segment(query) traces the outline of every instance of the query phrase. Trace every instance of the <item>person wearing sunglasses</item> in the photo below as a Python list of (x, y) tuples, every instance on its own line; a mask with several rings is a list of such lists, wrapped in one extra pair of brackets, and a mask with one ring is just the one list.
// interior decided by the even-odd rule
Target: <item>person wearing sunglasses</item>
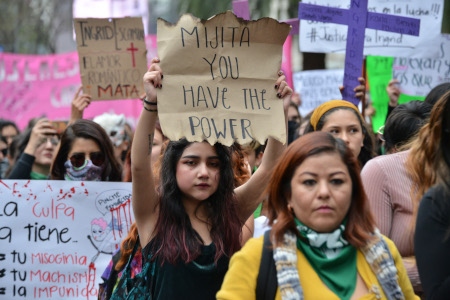
[(61, 136), (61, 140), (60, 145), (55, 157), (50, 173), (53, 180), (99, 181), (122, 181), (122, 168), (120, 163), (115, 157), (112, 142), (104, 129), (98, 124), (90, 120), (84, 119), (79, 119), (68, 126)]
[(46, 117), (33, 120), (34, 125), (28, 128), (22, 133), (23, 137), (18, 145), (19, 155), (17, 160), (8, 176), (8, 179), (23, 179), (44, 180), (49, 178), (50, 169), (59, 140), (57, 133), (51, 122)]

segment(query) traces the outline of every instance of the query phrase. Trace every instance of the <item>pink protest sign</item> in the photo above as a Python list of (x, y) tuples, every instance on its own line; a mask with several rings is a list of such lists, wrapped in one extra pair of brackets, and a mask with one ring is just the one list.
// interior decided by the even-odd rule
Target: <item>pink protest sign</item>
[(353, 90), (359, 84), (358, 79), (362, 74), (362, 70), (365, 30), (367, 28), (388, 31), (417, 36), (419, 35), (420, 23), (419, 19), (391, 15), (371, 12), (368, 12), (368, 0), (353, 0), (349, 10), (303, 3), (299, 3), (298, 15), (299, 19), (348, 25), (346, 48), (344, 76), (344, 90), (342, 94), (344, 99), (358, 105), (359, 99), (355, 98)]
[[(25, 128), (31, 118), (45, 116), (52, 120), (69, 120), (72, 100), (81, 83), (78, 64), (78, 56), (76, 52), (66, 53), (67, 54), (49, 55), (21, 55), (5, 53), (0, 54), (0, 88), (2, 92), (0, 96), (0, 117), (14, 121), (21, 129)], [(100, 101), (91, 104), (84, 112), (84, 118), (90, 119), (105, 112), (124, 113), (133, 127), (140, 111), (140, 102), (135, 100), (117, 100), (108, 102)]]
[[(6, 53), (0, 53), (0, 117), (16, 122), (20, 129), (24, 129), (30, 119), (44, 115), (53, 120), (68, 120), (70, 116), (71, 102), (81, 82), (79, 70), (79, 60), (77, 52), (71, 52), (62, 54), (46, 55), (22, 55)], [(130, 124), (134, 127), (142, 107), (140, 101), (131, 100), (114, 100), (93, 102), (84, 112), (84, 118), (91, 119), (105, 112), (124, 114)], [(149, 35), (145, 37), (149, 56), (156, 56), (156, 35)]]

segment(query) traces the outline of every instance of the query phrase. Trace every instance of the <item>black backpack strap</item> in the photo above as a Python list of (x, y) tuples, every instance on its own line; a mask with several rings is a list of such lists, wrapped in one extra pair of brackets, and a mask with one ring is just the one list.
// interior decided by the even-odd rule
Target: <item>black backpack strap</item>
[(271, 241), (270, 236), (271, 230), (267, 230), (264, 234), (264, 240), (260, 265), (259, 271), (257, 279), (256, 294), (256, 300), (271, 300), (275, 299), (275, 297), (278, 285), (276, 268), (274, 259), (273, 258), (273, 250)]

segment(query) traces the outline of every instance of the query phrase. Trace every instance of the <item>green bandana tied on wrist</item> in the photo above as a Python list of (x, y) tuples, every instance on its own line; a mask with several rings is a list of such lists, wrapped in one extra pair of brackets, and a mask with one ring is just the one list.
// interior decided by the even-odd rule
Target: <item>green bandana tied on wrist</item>
[(330, 233), (318, 233), (309, 228), (295, 218), (296, 225), (301, 237), (297, 239), (297, 247), (306, 257), (320, 278), (330, 290), (334, 292), (340, 299), (350, 299), (356, 287), (356, 278), (357, 274), (356, 259), (357, 250), (345, 240), (343, 236), (345, 228), (345, 221), (334, 231)]

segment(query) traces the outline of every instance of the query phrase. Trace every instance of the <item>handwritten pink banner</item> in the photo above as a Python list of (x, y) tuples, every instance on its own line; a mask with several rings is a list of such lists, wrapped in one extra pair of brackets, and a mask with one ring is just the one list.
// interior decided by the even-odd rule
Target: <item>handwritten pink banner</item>
[[(45, 116), (52, 120), (68, 120), (70, 116), (71, 104), (76, 91), (81, 84), (77, 51), (71, 53), (48, 55), (22, 55), (7, 53), (0, 53), (0, 117), (16, 122), (20, 129), (24, 129), (33, 117)], [(92, 102), (90, 106), (84, 111), (84, 118), (91, 119), (105, 112), (124, 114), (130, 124), (134, 128), (141, 109), (141, 101), (137, 100), (113, 100)], [(146, 36), (146, 42), (149, 56), (156, 56), (156, 36)]]

